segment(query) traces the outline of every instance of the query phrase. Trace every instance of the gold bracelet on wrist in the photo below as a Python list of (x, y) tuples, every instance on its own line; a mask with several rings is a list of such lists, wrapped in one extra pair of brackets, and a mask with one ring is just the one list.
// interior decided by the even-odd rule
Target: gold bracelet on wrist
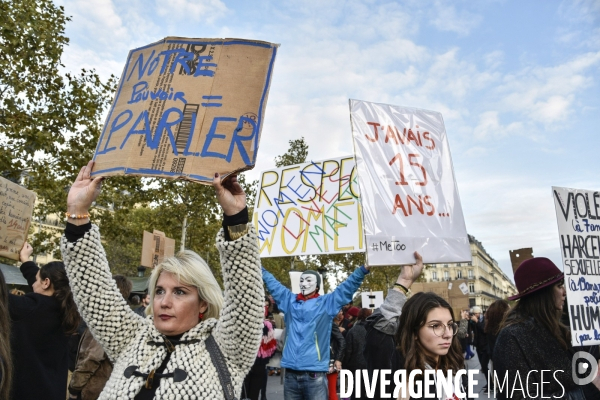
[(249, 230), (249, 225), (247, 224), (239, 224), (241, 225), (227, 226), (227, 228), (229, 235), (231, 241), (234, 241), (247, 234)]
[(66, 212), (66, 214), (65, 212), (66, 218), (77, 219), (82, 219), (89, 218), (92, 216), (88, 213), (82, 214), (78, 214)]

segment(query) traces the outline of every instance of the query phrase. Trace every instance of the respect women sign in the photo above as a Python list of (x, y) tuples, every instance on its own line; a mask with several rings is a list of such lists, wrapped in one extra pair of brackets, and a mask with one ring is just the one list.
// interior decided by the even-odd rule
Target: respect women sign
[(252, 168), (255, 164), (277, 47), (273, 43), (236, 39), (193, 39), (168, 37), (161, 41), (130, 51), (113, 104), (110, 110), (95, 152), (95, 165), (91, 176), (132, 175), (178, 178), (206, 183), (212, 182), (214, 173), (218, 172), (223, 176)]
[(560, 239), (559, 244), (562, 256), (565, 282), (573, 346), (595, 345), (600, 343), (600, 266), (600, 191), (595, 191), (553, 187), (552, 189), (556, 212)]
[(261, 257), (357, 252), (364, 252), (364, 245), (359, 194), (354, 157), (347, 156), (294, 165), (262, 172), (257, 193), (257, 201), (253, 220), (259, 239)]
[(437, 112), (412, 108), (350, 100), (351, 120), (362, 206), (368, 261), (370, 265), (397, 265), (414, 263), (413, 251), (419, 251), (426, 263), (471, 261), (471, 253), (462, 210), (454, 175), (445, 128), (441, 114)]

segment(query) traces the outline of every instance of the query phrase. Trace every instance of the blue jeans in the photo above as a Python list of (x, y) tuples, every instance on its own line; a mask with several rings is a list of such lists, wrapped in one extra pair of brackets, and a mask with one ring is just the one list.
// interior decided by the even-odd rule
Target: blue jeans
[(305, 372), (297, 373), (286, 370), (284, 382), (284, 400), (328, 400), (328, 389), (327, 380), (325, 372)]

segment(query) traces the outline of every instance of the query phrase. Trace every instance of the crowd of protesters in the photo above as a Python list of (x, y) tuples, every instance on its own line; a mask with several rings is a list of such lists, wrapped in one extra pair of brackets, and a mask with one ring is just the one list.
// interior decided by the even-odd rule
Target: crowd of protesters
[[(68, 222), (60, 245), (64, 262), (51, 262), (40, 268), (28, 259), (34, 250), (26, 243), (21, 252), (21, 271), (29, 286), (30, 293), (10, 293), (0, 273), (0, 399), (64, 399), (67, 395), (72, 399), (240, 399), (266, 400), (267, 375), (283, 372), (285, 400), (338, 400), (338, 379), (340, 370), (363, 370), (370, 379), (380, 370), (420, 370), (460, 371), (473, 367), (470, 360), (479, 360), (477, 367), (487, 380), (488, 372), (507, 378), (509, 382), (527, 375), (523, 390), (510, 391), (510, 387), (495, 388), (494, 382), (487, 382), (487, 389), (497, 389), (497, 399), (550, 397), (570, 399), (599, 399), (600, 376), (585, 385), (577, 385), (571, 374), (571, 360), (576, 351), (584, 350), (599, 358), (597, 347), (572, 348), (569, 328), (563, 323), (566, 316), (564, 274), (547, 258), (534, 258), (523, 262), (514, 275), (518, 293), (507, 301), (498, 299), (484, 311), (479, 306), (462, 310), (458, 316), (448, 302), (431, 291), (412, 294), (409, 290), (424, 268), (421, 255), (415, 252), (415, 264), (404, 266), (381, 306), (374, 311), (351, 304), (370, 268), (362, 265), (330, 293), (319, 295), (323, 285), (321, 274), (310, 270), (302, 272), (298, 294), (286, 287), (261, 266), (256, 235), (249, 221), (245, 194), (234, 175), (224, 182), (217, 173), (212, 184), (223, 211), (223, 224), (215, 243), (221, 254), (224, 288), (223, 292), (205, 261), (193, 251), (185, 250), (159, 264), (150, 275), (148, 293), (130, 305), (131, 281), (121, 275), (111, 276), (102, 245), (99, 228), (90, 223), (88, 209), (100, 193), (102, 178), (91, 178), (92, 161), (79, 174), (69, 192), (67, 202)], [(393, 397), (394, 386), (373, 380), (376, 390), (368, 397), (365, 390), (352, 393), (352, 399)], [(444, 391), (439, 399), (454, 399), (468, 390), (467, 374)], [(76, 337), (75, 356), (69, 369), (69, 341)], [(269, 374), (268, 364), (279, 348), (281, 359)], [(553, 379), (545, 379), (540, 370), (554, 370)], [(425, 387), (427, 382), (417, 375), (417, 382)], [(398, 399), (410, 398), (399, 393)]]

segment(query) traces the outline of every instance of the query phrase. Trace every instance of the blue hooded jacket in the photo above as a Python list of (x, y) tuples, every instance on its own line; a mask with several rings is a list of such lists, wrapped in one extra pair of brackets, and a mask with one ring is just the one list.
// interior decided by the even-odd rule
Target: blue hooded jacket
[(281, 367), (302, 371), (321, 372), (328, 372), (329, 368), (330, 348), (330, 338), (333, 318), (337, 315), (342, 306), (351, 302), (352, 296), (360, 286), (365, 276), (368, 272), (363, 266), (353, 272), (350, 276), (331, 293), (305, 301), (297, 300), (294, 293), (275, 279), (273, 275), (263, 268), (262, 273), (263, 280), (280, 310), (284, 313), (284, 318), (286, 329), (286, 338), (281, 363)]

